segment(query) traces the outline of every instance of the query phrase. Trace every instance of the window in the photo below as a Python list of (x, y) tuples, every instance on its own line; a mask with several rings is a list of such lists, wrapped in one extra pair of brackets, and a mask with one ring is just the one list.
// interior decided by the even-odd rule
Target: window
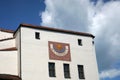
[(92, 41), (93, 46), (94, 45), (94, 41)]
[(82, 40), (80, 39), (78, 39), (78, 45), (82, 46)]
[(40, 33), (39, 32), (35, 32), (35, 37), (36, 39), (40, 39)]
[(55, 73), (55, 63), (53, 63), (49, 62), (49, 67), (48, 65), (49, 69), (49, 76), (51, 77), (55, 77), (56, 76)]
[(78, 69), (79, 79), (85, 79), (84, 72), (83, 65), (78, 65)]
[(64, 69), (64, 77), (66, 78), (70, 78), (70, 75), (69, 64), (65, 64), (63, 65)]

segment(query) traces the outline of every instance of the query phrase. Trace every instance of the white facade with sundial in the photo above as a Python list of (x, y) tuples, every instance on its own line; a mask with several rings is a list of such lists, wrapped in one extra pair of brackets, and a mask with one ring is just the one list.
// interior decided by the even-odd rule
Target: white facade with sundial
[[(4, 51), (6, 55), (7, 53), (8, 55), (7, 51), (11, 53), (14, 51), (16, 52), (10, 55), (14, 56), (13, 61), (14, 64), (10, 64), (11, 66), (9, 69), (15, 66), (12, 65), (16, 65), (14, 72), (8, 73), (6, 71), (4, 72), (5, 69), (3, 69), (3, 73), (0, 74), (8, 74), (15, 75), (22, 79), (23, 80), (99, 80), (98, 73), (97, 63), (96, 59), (95, 50), (95, 45), (93, 44), (94, 38), (93, 34), (78, 32), (72, 31), (59, 29), (44, 27), (40, 26), (36, 26), (27, 24), (20, 24), (19, 28), (13, 33), (14, 41), (13, 41), (15, 46), (9, 47), (10, 48), (7, 47), (3, 49), (0, 49), (0, 56)], [(0, 61), (3, 65), (4, 64), (3, 61)], [(3, 42), (0, 42), (0, 46), (1, 44)], [(4, 61), (8, 61), (9, 62), (10, 61), (6, 60)], [(1, 69), (0, 68), (0, 73), (1, 71)], [(1, 55), (0, 57), (1, 59)]]

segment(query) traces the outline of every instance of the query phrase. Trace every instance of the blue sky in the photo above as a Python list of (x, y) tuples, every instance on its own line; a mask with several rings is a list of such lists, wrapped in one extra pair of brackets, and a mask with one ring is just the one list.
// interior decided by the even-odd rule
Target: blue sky
[(39, 16), (39, 12), (40, 12), (44, 11), (45, 7), (44, 0), (0, 0), (0, 13), (1, 11), (0, 16), (0, 27), (8, 28), (11, 29), (15, 30), (18, 26), (20, 23), (29, 23), (37, 25), (40, 25), (41, 21), (41, 18)]
[(52, 27), (65, 29), (72, 30), (76, 31), (89, 32), (95, 35), (96, 36), (95, 41), (96, 49), (96, 53), (99, 70), (100, 79), (103, 80), (120, 80), (120, 47), (119, 49), (120, 43), (119, 44), (120, 38), (120, 28), (119, 30), (120, 22), (120, 1), (118, 0), (0, 0), (0, 28), (2, 28), (16, 30), (20, 23), (26, 23), (36, 25), (40, 25)]

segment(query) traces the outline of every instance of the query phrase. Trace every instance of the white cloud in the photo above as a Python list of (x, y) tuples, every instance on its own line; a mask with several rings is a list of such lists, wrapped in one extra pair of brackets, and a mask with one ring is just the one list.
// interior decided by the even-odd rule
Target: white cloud
[(48, 11), (44, 12), (43, 13), (42, 18), (44, 18), (44, 20), (43, 24), (51, 24), (52, 22), (52, 16), (49, 12), (48, 14)]
[(109, 70), (103, 71), (100, 73), (100, 77), (101, 79), (104, 78), (113, 78), (119, 76), (120, 76), (120, 70), (118, 69), (111, 69)]
[(74, 30), (81, 31), (86, 31), (88, 26), (89, 21), (88, 20), (88, 6), (86, 5), (90, 5), (89, 4), (88, 0), (47, 0), (45, 1), (46, 7), (45, 12), (42, 13), (42, 24), (40, 25), (55, 27), (61, 28)]
[[(99, 10), (97, 10), (96, 14), (92, 19), (93, 22), (91, 26), (89, 26), (89, 30), (96, 35), (96, 41), (97, 55), (99, 66), (99, 70), (103, 70), (106, 69), (111, 68), (111, 66), (113, 63), (118, 61), (119, 59), (120, 61), (120, 53), (119, 55), (120, 50), (119, 45), (120, 47), (120, 42), (119, 44), (120, 38), (120, 21), (119, 23), (120, 19), (120, 1), (112, 1), (110, 2), (109, 2), (101, 6), (99, 6)], [(103, 57), (105, 59), (104, 61), (100, 59)], [(96, 11), (95, 9), (94, 11)]]

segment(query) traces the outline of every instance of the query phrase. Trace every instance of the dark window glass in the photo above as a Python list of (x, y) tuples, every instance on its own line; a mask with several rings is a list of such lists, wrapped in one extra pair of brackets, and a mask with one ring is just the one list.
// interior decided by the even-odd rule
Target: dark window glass
[(51, 77), (55, 77), (56, 76), (55, 73), (55, 63), (53, 63), (49, 62), (49, 67), (48, 65), (49, 69), (49, 76)]
[(40, 39), (40, 33), (39, 32), (35, 32), (35, 37), (36, 39)]
[(78, 45), (82, 46), (82, 40), (80, 39), (78, 39)]
[(94, 45), (94, 41), (92, 41), (93, 46)]
[(79, 79), (85, 79), (84, 72), (84, 70), (83, 65), (78, 65), (78, 71)]
[(64, 67), (64, 77), (66, 78), (70, 78), (70, 75), (69, 64), (65, 64), (63, 65)]

